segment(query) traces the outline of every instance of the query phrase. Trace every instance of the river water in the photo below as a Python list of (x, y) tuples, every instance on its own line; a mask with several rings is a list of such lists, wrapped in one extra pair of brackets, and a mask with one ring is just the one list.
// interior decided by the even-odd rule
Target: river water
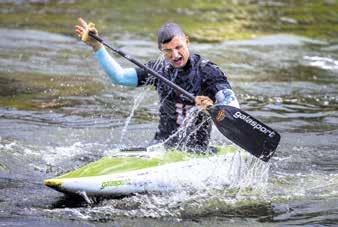
[[(112, 85), (96, 63), (89, 48), (72, 36), (30, 29), (0, 28), (0, 186), (0, 226), (7, 226), (217, 226), (334, 225), (338, 223), (338, 80), (338, 43), (285, 34), (269, 35), (237, 41), (225, 41), (217, 43), (191, 43), (191, 50), (215, 62), (226, 72), (244, 110), (280, 132), (282, 139), (275, 155), (268, 164), (255, 163), (260, 166), (249, 177), (239, 174), (235, 186), (229, 189), (215, 184), (213, 188), (199, 188), (191, 191), (185, 190), (165, 194), (144, 194), (121, 198), (98, 201), (95, 205), (89, 206), (82, 201), (66, 197), (44, 186), (43, 180), (66, 172), (107, 155), (115, 148), (146, 145), (152, 138), (156, 129), (158, 101), (154, 90), (148, 87), (132, 89)], [(111, 44), (124, 50), (144, 62), (159, 56), (155, 43), (148, 39), (136, 39), (126, 35), (111, 39)], [(214, 129), (212, 143), (230, 144)], [(123, 66), (132, 66), (127, 61), (115, 56)]]

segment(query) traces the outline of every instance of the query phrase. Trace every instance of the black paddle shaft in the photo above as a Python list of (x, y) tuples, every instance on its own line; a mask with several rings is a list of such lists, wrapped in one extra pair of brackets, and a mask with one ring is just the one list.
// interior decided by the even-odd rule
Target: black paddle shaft
[[(280, 135), (275, 131), (263, 123), (238, 108), (226, 105), (214, 105), (206, 109), (219, 131), (228, 139), (253, 155), (266, 162), (272, 157), (280, 141)], [(98, 41), (108, 48), (117, 53), (131, 62), (143, 69), (148, 73), (159, 79), (169, 86), (188, 97), (193, 101), (195, 101), (195, 96), (153, 70), (147, 67), (122, 51), (114, 48), (109, 45), (93, 32), (89, 32), (89, 36)]]

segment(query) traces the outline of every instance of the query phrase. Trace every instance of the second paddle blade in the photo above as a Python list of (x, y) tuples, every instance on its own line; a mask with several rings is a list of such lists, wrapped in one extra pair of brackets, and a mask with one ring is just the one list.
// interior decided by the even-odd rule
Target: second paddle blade
[(260, 159), (266, 162), (271, 158), (275, 151), (279, 143), (280, 139), (280, 135), (275, 131), (261, 122), (240, 109), (231, 106), (223, 105), (213, 105), (208, 110), (216, 126), (221, 133), (227, 138), (245, 150), (249, 152)]

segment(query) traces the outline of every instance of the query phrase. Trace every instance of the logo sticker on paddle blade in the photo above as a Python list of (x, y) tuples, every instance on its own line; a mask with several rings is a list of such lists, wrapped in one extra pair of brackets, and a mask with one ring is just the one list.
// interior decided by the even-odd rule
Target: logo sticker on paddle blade
[(222, 109), (218, 111), (215, 118), (216, 122), (220, 122), (224, 119), (225, 115), (225, 111), (226, 110)]

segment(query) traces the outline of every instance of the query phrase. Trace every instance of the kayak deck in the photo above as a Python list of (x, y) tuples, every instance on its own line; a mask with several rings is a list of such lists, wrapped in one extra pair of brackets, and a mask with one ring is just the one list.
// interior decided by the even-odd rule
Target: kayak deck
[(197, 158), (204, 158), (209, 156), (220, 155), (228, 153), (233, 153), (237, 149), (232, 146), (223, 147), (221, 146), (217, 146), (217, 152), (214, 154), (202, 154), (190, 153), (172, 150), (165, 152), (154, 157), (114, 157), (110, 156), (108, 157), (104, 157), (94, 162), (88, 164), (80, 168), (57, 177), (57, 179), (74, 178), (106, 175), (118, 173), (123, 173), (131, 171), (138, 170), (167, 164), (176, 162), (185, 161)]

